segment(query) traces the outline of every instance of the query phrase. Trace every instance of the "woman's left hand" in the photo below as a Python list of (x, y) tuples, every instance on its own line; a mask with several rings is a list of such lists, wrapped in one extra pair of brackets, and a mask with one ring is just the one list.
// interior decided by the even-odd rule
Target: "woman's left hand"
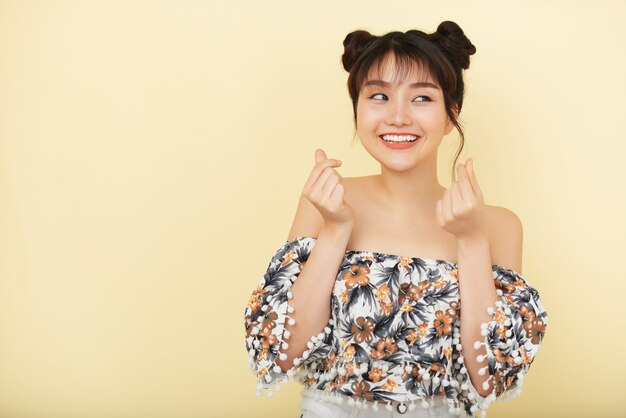
[(485, 207), (482, 194), (474, 173), (472, 158), (468, 158), (465, 164), (457, 164), (457, 176), (458, 180), (453, 182), (450, 188), (445, 191), (442, 199), (437, 201), (436, 208), (436, 213), (438, 224), (443, 228), (454, 235), (458, 239), (469, 239), (477, 237), (485, 237), (487, 234), (485, 216)]

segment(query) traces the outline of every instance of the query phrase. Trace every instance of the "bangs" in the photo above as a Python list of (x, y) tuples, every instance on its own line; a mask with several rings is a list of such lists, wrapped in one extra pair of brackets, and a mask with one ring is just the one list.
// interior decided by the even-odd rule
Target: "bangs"
[[(370, 80), (382, 80), (387, 81), (393, 84), (399, 83), (405, 80), (426, 81), (430, 81), (441, 88), (440, 82), (434, 74), (426, 57), (414, 50), (410, 53), (402, 50), (392, 50), (387, 52), (384, 56), (376, 59), (372, 62), (367, 73), (363, 71), (358, 74), (355, 81), (360, 90), (365, 83)], [(384, 74), (391, 70), (392, 77), (391, 80), (384, 80)]]

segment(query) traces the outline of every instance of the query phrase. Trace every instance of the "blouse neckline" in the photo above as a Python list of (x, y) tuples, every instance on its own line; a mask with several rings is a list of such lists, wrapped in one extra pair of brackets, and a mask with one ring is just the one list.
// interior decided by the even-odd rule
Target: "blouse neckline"
[[(411, 256), (404, 256), (368, 250), (356, 250), (346, 250), (344, 255), (361, 254), (370, 254), (374, 256), (382, 256), (394, 259), (400, 259), (401, 257), (405, 257), (412, 260), (421, 260), (427, 262), (441, 264), (446, 264), (458, 269), (458, 263), (448, 260), (436, 258), (415, 257)], [(316, 237), (308, 236), (298, 236), (293, 239), (295, 240), (302, 239), (302, 238), (315, 240), (316, 242), (317, 238)], [(504, 267), (497, 264), (492, 264), (492, 268), (497, 267), (502, 269), (506, 269)]]
[[(399, 255), (395, 254), (385, 253), (377, 251), (365, 250), (357, 250), (353, 249), (351, 250), (346, 250), (345, 253), (346, 255), (355, 254), (370, 254), (376, 256), (382, 256), (391, 258), (395, 259), (399, 259), (403, 257), (414, 260), (420, 260), (428, 262), (440, 263), (449, 264), (454, 266), (458, 266), (458, 264), (449, 260), (434, 258), (416, 257)], [(294, 239), (308, 238), (307, 239), (317, 240), (317, 237), (307, 236), (298, 236)]]

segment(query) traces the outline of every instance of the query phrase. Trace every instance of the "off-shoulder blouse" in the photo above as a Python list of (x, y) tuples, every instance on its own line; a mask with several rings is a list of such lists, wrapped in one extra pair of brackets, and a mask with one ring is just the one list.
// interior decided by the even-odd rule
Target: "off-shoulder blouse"
[[(286, 321), (295, 326), (290, 304), (292, 284), (296, 281), (316, 242), (314, 237), (301, 236), (282, 244), (274, 254), (263, 277), (253, 292), (245, 309), (246, 348), (249, 355), (249, 366), (258, 379), (257, 395), (269, 388), (269, 396), (292, 376), (307, 388), (323, 394), (325, 399), (338, 402), (346, 401), (358, 407), (367, 401), (404, 402), (413, 409), (418, 403), (425, 407), (443, 392), (451, 412), (484, 416), (490, 403), (521, 394), (523, 379), (536, 355), (546, 329), (548, 317), (537, 290), (515, 271), (496, 264), (492, 264), (492, 274), (499, 299), (494, 307), (489, 308), (490, 320), (480, 326), (483, 340), (475, 342), (474, 347), (485, 346), (488, 365), (478, 371), (482, 375), (488, 372), (495, 379), (491, 395), (481, 396), (473, 385), (464, 362), (463, 348), (460, 342), (460, 304), (457, 263), (445, 260), (402, 256), (369, 251), (347, 250), (341, 263), (330, 299), (332, 310), (328, 323), (322, 332), (311, 337), (306, 349), (289, 370), (284, 371), (275, 363), (278, 358), (285, 360), (289, 332), (284, 329)], [(477, 360), (482, 363), (484, 356), (478, 356)]]

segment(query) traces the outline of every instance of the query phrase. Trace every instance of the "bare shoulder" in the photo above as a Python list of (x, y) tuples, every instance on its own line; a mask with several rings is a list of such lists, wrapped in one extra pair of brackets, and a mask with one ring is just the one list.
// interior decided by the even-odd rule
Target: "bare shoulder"
[(499, 206), (486, 205), (492, 264), (497, 264), (501, 266), (515, 270), (521, 275), (522, 269), (523, 226), (521, 220), (515, 212), (507, 208)]
[(512, 229), (522, 229), (522, 224), (520, 219), (516, 213), (510, 209), (500, 206), (489, 205), (485, 205), (487, 212), (488, 219), (491, 225), (499, 229), (503, 228)]

